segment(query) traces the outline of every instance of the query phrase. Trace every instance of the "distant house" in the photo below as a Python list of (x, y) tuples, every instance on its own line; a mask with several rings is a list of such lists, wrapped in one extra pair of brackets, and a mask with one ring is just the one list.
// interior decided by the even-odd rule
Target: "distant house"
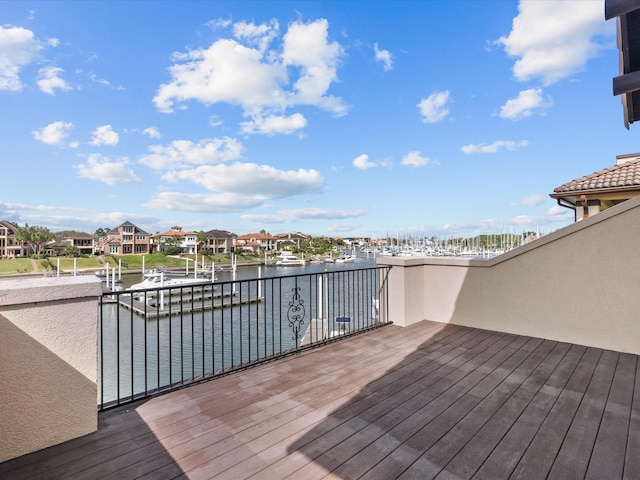
[(620, 155), (616, 157), (617, 161), (616, 165), (590, 174), (569, 182), (554, 189), (554, 193), (550, 194), (560, 205), (575, 210), (575, 221), (580, 221), (624, 201), (634, 197), (640, 195), (640, 153), (626, 155)]
[(300, 249), (304, 241), (308, 239), (308, 235), (303, 234), (299, 232), (294, 233), (281, 233), (275, 235), (278, 250), (285, 250)]
[(130, 222), (125, 222), (109, 232), (103, 247), (104, 253), (111, 254), (147, 254), (151, 252), (150, 245), (150, 235), (146, 232)]
[(171, 229), (165, 232), (156, 234), (150, 236), (151, 246), (151, 250), (155, 252), (162, 252), (171, 247), (177, 247), (181, 248), (183, 254), (193, 254), (197, 252), (197, 232), (193, 231), (183, 232), (181, 226), (173, 226)]
[(0, 221), (0, 258), (10, 258), (28, 256), (28, 248), (14, 238), (17, 231), (17, 226), (7, 221)]
[(235, 238), (234, 245), (236, 251), (241, 250), (257, 253), (262, 250), (271, 251), (277, 250), (277, 238), (269, 234), (255, 233), (244, 235)]
[(96, 236), (86, 233), (78, 232), (68, 236), (58, 236), (45, 245), (45, 252), (53, 256), (60, 256), (64, 254), (67, 247), (76, 247), (80, 255), (93, 255), (97, 250)]
[(213, 229), (206, 232), (206, 238), (205, 249), (214, 254), (228, 254), (233, 251), (235, 235), (227, 231)]

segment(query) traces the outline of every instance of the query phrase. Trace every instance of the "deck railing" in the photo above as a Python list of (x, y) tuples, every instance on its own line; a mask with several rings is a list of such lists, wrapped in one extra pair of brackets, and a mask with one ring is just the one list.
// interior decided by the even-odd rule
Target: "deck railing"
[(290, 354), (300, 350), (369, 330), (389, 323), (387, 277), (390, 266), (220, 282), (205, 281), (187, 285), (105, 293), (100, 301), (98, 373), (98, 408), (102, 410), (208, 379)]

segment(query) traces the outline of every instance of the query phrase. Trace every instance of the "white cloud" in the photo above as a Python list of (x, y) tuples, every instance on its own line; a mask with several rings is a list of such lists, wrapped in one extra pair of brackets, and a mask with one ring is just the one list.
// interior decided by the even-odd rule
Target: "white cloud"
[(366, 212), (363, 210), (335, 210), (319, 208), (301, 208), (297, 209), (283, 210), (277, 212), (289, 218), (294, 219), (334, 219), (355, 218), (363, 216)]
[(519, 148), (528, 146), (528, 141), (524, 140), (519, 142), (508, 140), (500, 140), (490, 144), (471, 144), (461, 147), (461, 150), (466, 154), (489, 153), (493, 154), (504, 148), (510, 151), (513, 151)]
[(203, 165), (236, 160), (241, 157), (243, 148), (241, 143), (235, 139), (227, 137), (216, 139), (208, 139), (202, 140), (197, 144), (187, 140), (179, 140), (173, 141), (169, 146), (153, 145), (148, 148), (152, 153), (140, 157), (140, 163), (155, 169), (184, 168), (193, 165)]
[(239, 105), (248, 111), (256, 107), (284, 104), (286, 96), (279, 86), (286, 82), (286, 72), (279, 64), (266, 62), (264, 56), (258, 50), (246, 47), (232, 39), (223, 39), (215, 42), (207, 49), (192, 50), (184, 54), (173, 55), (176, 63), (169, 68), (172, 79), (170, 83), (161, 85), (153, 101), (159, 110), (169, 112), (173, 110), (174, 104), (194, 100), (209, 105), (219, 102), (224, 102)]
[(346, 111), (341, 99), (325, 95), (332, 82), (337, 81), (337, 69), (344, 52), (343, 48), (336, 42), (328, 42), (328, 29), (329, 25), (327, 19), (320, 19), (306, 24), (299, 21), (291, 24), (283, 40), (282, 60), (284, 65), (292, 67), (299, 67), (299, 76), (293, 87), (295, 94), (291, 100), (296, 104), (314, 105), (332, 112), (337, 115), (343, 115)]
[[(338, 42), (328, 42), (328, 22), (322, 19), (305, 24), (299, 21), (290, 24), (280, 47), (271, 49), (266, 48), (276, 37), (278, 24), (274, 21), (268, 24), (256, 25), (242, 22), (234, 25), (234, 31), (237, 38), (244, 41), (246, 45), (235, 39), (220, 39), (205, 49), (197, 49), (174, 54), (174, 64), (170, 68), (171, 82), (160, 85), (153, 102), (159, 110), (168, 112), (190, 100), (195, 100), (206, 105), (223, 102), (241, 107), (245, 116), (251, 118), (244, 125), (250, 132), (271, 134), (278, 133), (278, 129), (258, 128), (266, 119), (286, 118), (295, 120), (298, 129), (302, 116), (282, 114), (288, 109), (302, 105), (314, 106), (338, 115), (345, 115), (347, 108), (341, 99), (327, 94), (329, 88), (337, 79), (337, 69), (344, 52)], [(290, 134), (291, 124), (281, 131)]]
[(445, 91), (435, 92), (428, 97), (421, 100), (418, 107), (423, 118), (423, 123), (436, 123), (444, 119), (448, 115), (449, 111), (448, 104), (450, 100), (450, 94), (448, 90)]
[(513, 120), (517, 120), (528, 117), (533, 114), (535, 110), (551, 107), (552, 103), (551, 98), (543, 99), (542, 93), (542, 89), (537, 88), (520, 91), (518, 97), (509, 100), (500, 108), (500, 117)]
[(222, 119), (216, 115), (213, 115), (209, 117), (209, 126), (214, 127), (216, 127), (222, 125), (223, 123)]
[(211, 191), (258, 197), (264, 200), (282, 198), (318, 191), (323, 187), (323, 177), (314, 169), (304, 169), (284, 171), (267, 165), (259, 165), (251, 163), (237, 163), (231, 165), (223, 164), (213, 166), (207, 165), (188, 170), (169, 172), (163, 176), (164, 181), (173, 182), (185, 180), (202, 186)]
[(69, 135), (70, 130), (73, 128), (73, 124), (70, 122), (57, 121), (50, 124), (37, 131), (32, 131), (33, 137), (37, 140), (50, 145), (60, 145)]
[(144, 128), (143, 133), (151, 138), (156, 139), (160, 139), (161, 135), (158, 129), (155, 126), (153, 127)]
[(256, 195), (240, 195), (232, 193), (196, 194), (190, 194), (178, 192), (159, 192), (148, 202), (144, 206), (148, 208), (167, 210), (186, 211), (190, 212), (221, 213), (239, 211), (260, 206), (266, 199)]
[(125, 88), (121, 86), (117, 86), (113, 85), (110, 81), (107, 80), (102, 78), (98, 78), (96, 74), (94, 72), (90, 72), (86, 75), (91, 81), (100, 85), (106, 86), (111, 88), (114, 90), (120, 91), (125, 90)]
[(547, 197), (546, 197), (542, 195), (533, 195), (528, 197), (527, 197), (518, 202), (513, 204), (513, 206), (538, 206), (542, 204), (546, 201)]
[(37, 82), (36, 82), (41, 91), (51, 95), (55, 95), (55, 89), (66, 91), (72, 90), (72, 87), (67, 84), (59, 75), (65, 71), (61, 68), (53, 66), (49, 66), (40, 69)]
[(556, 204), (556, 205), (552, 206), (547, 213), (547, 215), (554, 218), (554, 220), (563, 219), (561, 220), (568, 219), (574, 219), (575, 214), (572, 209), (569, 209)]
[(369, 156), (366, 154), (361, 154), (352, 161), (353, 165), (357, 168), (361, 170), (365, 170), (371, 168), (377, 167), (379, 165), (378, 164), (369, 160)]
[(47, 39), (47, 44), (52, 47), (58, 47), (60, 44), (60, 40), (54, 37)]
[(261, 214), (246, 214), (241, 216), (242, 220), (258, 224), (289, 224), (297, 222), (299, 220), (328, 220), (360, 217), (366, 213), (364, 210), (336, 210), (316, 208), (302, 208), (300, 209), (282, 210), (273, 215)]
[(240, 40), (244, 40), (250, 45), (254, 45), (258, 47), (259, 51), (264, 52), (272, 41), (278, 36), (279, 25), (277, 20), (273, 19), (268, 23), (257, 25), (253, 23), (248, 23), (243, 21), (233, 24), (233, 30), (234, 36)]
[(427, 157), (423, 157), (419, 151), (411, 151), (402, 159), (401, 164), (405, 166), (420, 167), (425, 166), (431, 163), (431, 160)]
[(509, 56), (517, 58), (512, 70), (517, 80), (524, 81), (539, 78), (548, 85), (582, 70), (586, 64), (587, 60), (597, 55), (603, 47), (595, 37), (602, 34), (614, 34), (614, 23), (604, 21), (602, 2), (598, 1), (570, 0), (548, 0), (546, 1), (520, 1), (518, 9), (519, 13), (513, 20), (512, 29), (508, 36), (501, 37), (497, 41)]
[(232, 25), (232, 20), (230, 19), (226, 19), (220, 18), (218, 19), (210, 20), (205, 24), (213, 30), (215, 30), (221, 28), (227, 28)]
[(381, 62), (385, 71), (390, 71), (393, 67), (393, 58), (391, 53), (387, 50), (383, 49), (379, 49), (378, 45), (376, 42), (374, 45), (375, 57), (376, 61)]
[(282, 224), (293, 223), (295, 219), (281, 215), (252, 214), (244, 214), (239, 217), (244, 221), (249, 222), (261, 225), (270, 224)]
[(92, 134), (92, 139), (89, 143), (92, 145), (97, 146), (105, 145), (110, 146), (117, 145), (119, 141), (119, 137), (118, 133), (114, 131), (111, 125), (104, 125), (97, 128)]
[(271, 115), (266, 118), (255, 117), (250, 121), (241, 123), (241, 128), (243, 133), (258, 133), (265, 134), (270, 136), (276, 134), (291, 134), (305, 127), (307, 122), (304, 116), (298, 112), (288, 117)]
[(42, 47), (41, 43), (35, 38), (33, 32), (22, 27), (0, 26), (0, 90), (19, 91), (22, 89), (22, 83), (19, 76), (21, 69), (36, 60)]
[(91, 154), (87, 159), (87, 163), (74, 166), (78, 172), (78, 177), (102, 182), (111, 185), (127, 183), (137, 184), (141, 182), (132, 169), (128, 168), (128, 160), (125, 158), (118, 161), (111, 161), (108, 157), (97, 154)]
[(33, 205), (17, 203), (0, 202), (0, 210), (5, 211), (13, 212), (17, 210), (24, 210), (45, 212), (58, 211), (72, 212), (76, 211), (80, 211), (83, 209), (76, 207), (67, 207), (47, 205)]
[(360, 228), (360, 224), (353, 224), (341, 222), (336, 222), (328, 227), (327, 229), (329, 232), (340, 233), (350, 232), (356, 230)]
[(70, 230), (84, 231), (91, 234), (96, 228), (112, 225), (118, 225), (126, 221), (131, 221), (138, 225), (152, 223), (158, 220), (149, 216), (128, 212), (110, 212), (106, 213), (90, 211), (82, 207), (52, 206), (45, 205), (12, 204), (0, 202), (0, 217), (21, 223), (40, 225), (48, 228), (53, 231)]

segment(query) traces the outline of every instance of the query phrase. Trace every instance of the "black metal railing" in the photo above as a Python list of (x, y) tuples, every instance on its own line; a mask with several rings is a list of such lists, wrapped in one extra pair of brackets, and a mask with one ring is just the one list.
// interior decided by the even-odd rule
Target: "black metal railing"
[(220, 282), (202, 281), (195, 283), (138, 290), (105, 292), (100, 303), (99, 342), (99, 375), (98, 408), (102, 410), (228, 373), (293, 353), (300, 350), (366, 331), (389, 323), (387, 279), (389, 267), (369, 268)]

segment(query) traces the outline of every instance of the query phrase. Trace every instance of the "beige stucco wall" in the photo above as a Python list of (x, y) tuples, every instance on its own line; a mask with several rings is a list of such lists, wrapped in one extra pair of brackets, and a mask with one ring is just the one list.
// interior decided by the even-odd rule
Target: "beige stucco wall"
[(397, 324), (407, 325), (424, 319), (532, 336), (640, 354), (640, 198), (635, 198), (491, 260), (478, 260), (454, 258), (379, 258), (378, 264), (393, 265), (389, 279), (391, 320)]
[(96, 366), (97, 343), (98, 298), (102, 293), (101, 280), (93, 276), (79, 277), (5, 279), (0, 281), (0, 462), (87, 434), (97, 429), (97, 370)]

